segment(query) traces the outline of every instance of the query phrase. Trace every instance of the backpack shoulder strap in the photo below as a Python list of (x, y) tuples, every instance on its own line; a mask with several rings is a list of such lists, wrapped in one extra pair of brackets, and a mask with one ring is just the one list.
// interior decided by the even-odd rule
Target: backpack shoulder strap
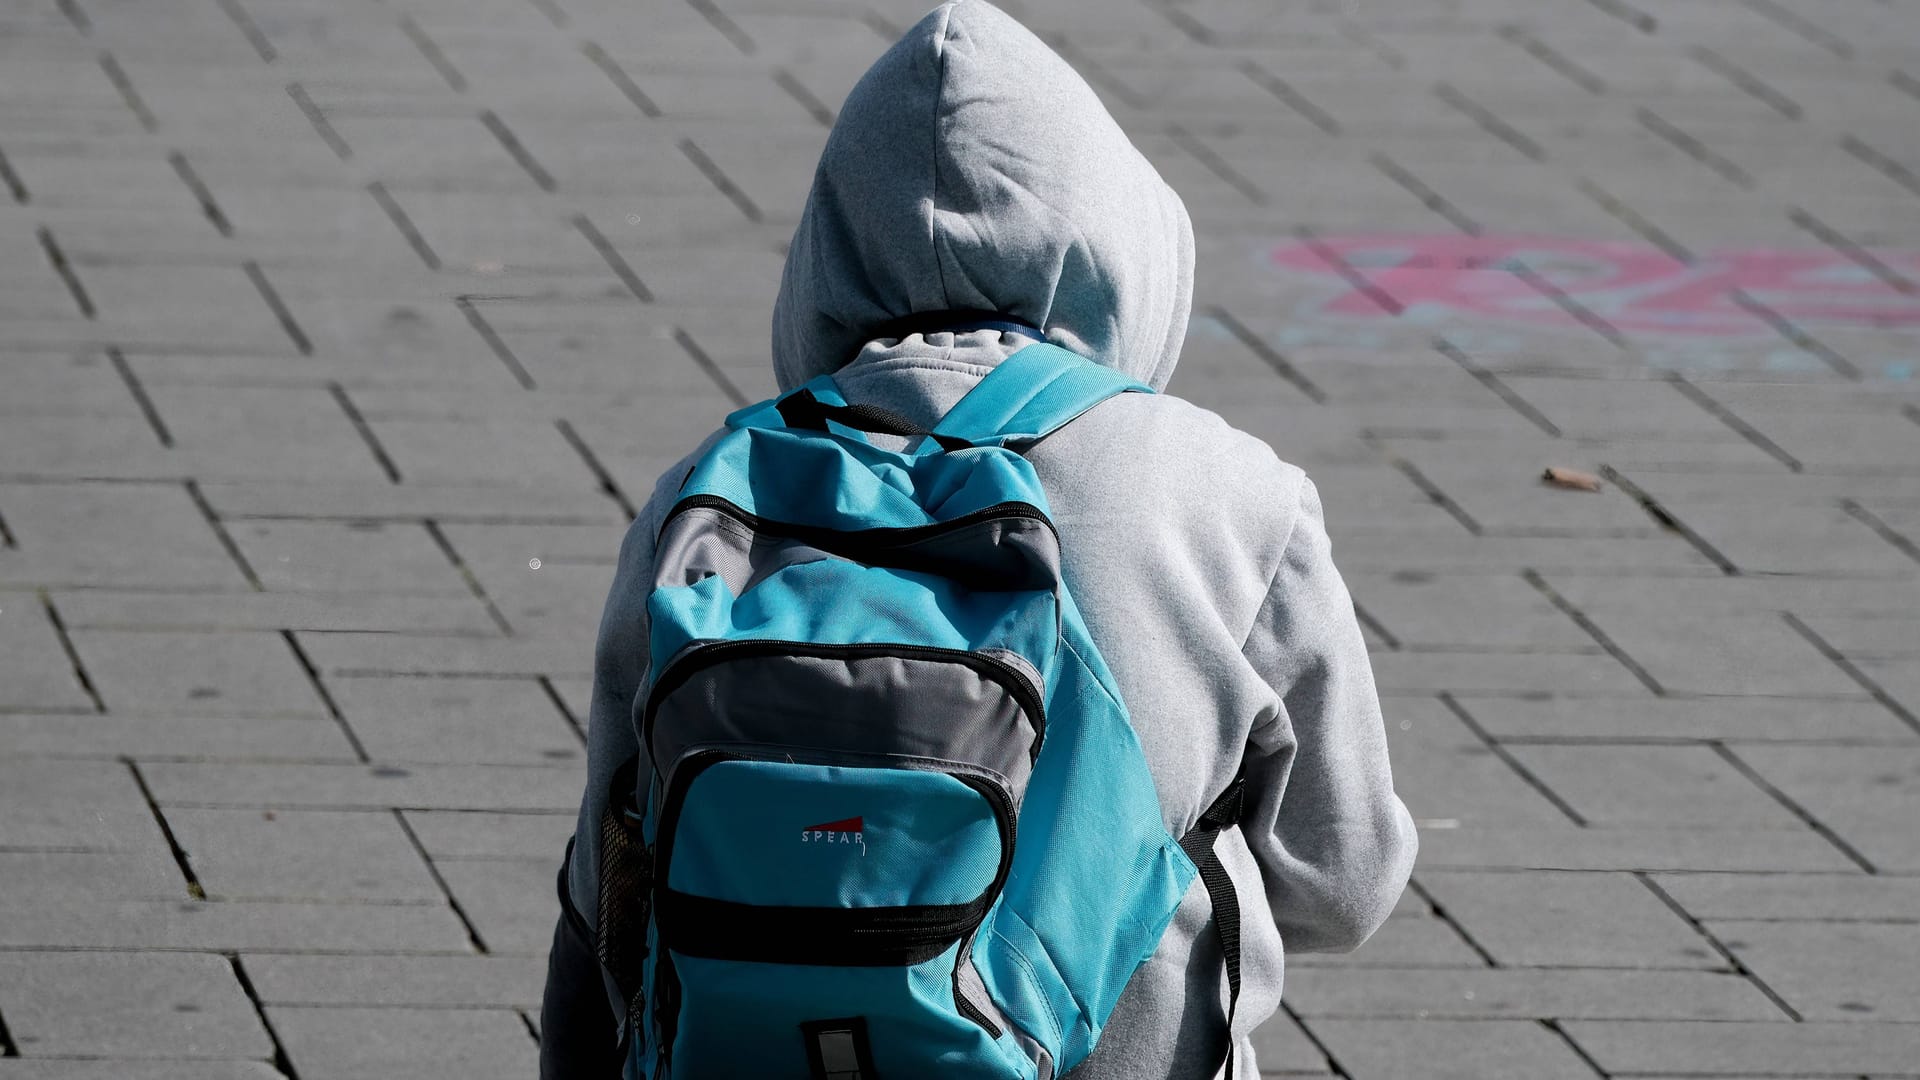
[(840, 407), (847, 405), (830, 375), (821, 375), (792, 391), (736, 410), (725, 418), (728, 429), (737, 430), (752, 428), (780, 428), (790, 426), (782, 409), (783, 405), (804, 395), (825, 406)]
[(998, 445), (1021, 451), (1110, 397), (1127, 392), (1153, 393), (1150, 387), (1049, 343), (1036, 343), (1014, 353), (989, 372), (933, 429), (934, 436), (963, 440), (974, 445)]
[(1240, 910), (1235, 887), (1215, 847), (1217, 839), (1223, 830), (1238, 825), (1244, 809), (1246, 776), (1244, 764), (1220, 796), (1204, 810), (1196, 824), (1179, 840), (1179, 844), (1196, 866), (1212, 905), (1212, 918), (1222, 951), (1229, 992), (1226, 1020), (1227, 1039), (1223, 1075), (1231, 1080), (1235, 1072), (1235, 1046), (1233, 1030), (1241, 988)]

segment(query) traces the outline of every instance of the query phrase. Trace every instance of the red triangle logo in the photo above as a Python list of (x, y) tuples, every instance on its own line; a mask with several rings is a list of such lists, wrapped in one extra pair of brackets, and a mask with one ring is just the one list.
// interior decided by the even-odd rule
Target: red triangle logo
[(862, 817), (857, 816), (830, 822), (813, 825), (806, 828), (803, 832), (821, 832), (860, 833), (864, 831)]

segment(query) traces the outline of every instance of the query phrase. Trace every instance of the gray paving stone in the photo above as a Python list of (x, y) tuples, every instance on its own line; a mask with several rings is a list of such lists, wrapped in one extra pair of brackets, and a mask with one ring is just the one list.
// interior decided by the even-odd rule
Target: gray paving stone
[(516, 1008), (538, 1011), (546, 973), (545, 957), (491, 956), (341, 956), (250, 954), (242, 958), (263, 1003), (272, 1006), (423, 1006), (441, 1008)]
[[(246, 582), (182, 486), (142, 484), (0, 484), (0, 507), (17, 546), (0, 549), (0, 583), (28, 588), (52, 585), (162, 587), (244, 587)], [(115, 525), (129, 520), (142, 522), (137, 536)]]
[(262, 808), (301, 807), (328, 809), (442, 809), (524, 811), (577, 809), (579, 779), (576, 767), (431, 765), (404, 766), (267, 763), (155, 762), (143, 768), (157, 797), (163, 804)]
[[(480, 305), (500, 339), (538, 386), (572, 394), (599, 389), (656, 400), (672, 398), (713, 399), (710, 408), (691, 412), (690, 417), (704, 420), (704, 430), (711, 431), (732, 407), (715, 396), (719, 390), (711, 375), (696, 365), (683, 346), (672, 338), (673, 328), (652, 312), (621, 298), (556, 302), (542, 306), (538, 311), (494, 312)], [(680, 425), (667, 421), (656, 436), (661, 442)], [(673, 440), (680, 455), (688, 451), (685, 440)]]
[(1663, 1070), (1712, 1075), (1811, 1073), (1824, 1076), (1882, 1073), (1892, 1076), (1911, 1075), (1912, 1063), (1920, 1057), (1920, 1027), (1899, 1024), (1813, 1023), (1728, 1023), (1669, 1021), (1568, 1021), (1566, 1032), (1605, 1069), (1617, 1073), (1651, 1073)]
[(1419, 546), (1408, 546), (1402, 537), (1387, 533), (1346, 531), (1339, 539), (1339, 561), (1344, 569), (1410, 574), (1509, 574), (1518, 566), (1557, 576), (1586, 576), (1614, 580), (1626, 573), (1664, 576), (1720, 574), (1709, 559), (1677, 535), (1596, 538), (1568, 537), (1539, 538), (1474, 536), (1461, 532), (1422, 537)]
[(1462, 697), (1459, 703), (1494, 737), (1606, 739), (1765, 741), (1907, 741), (1914, 733), (1878, 702), (1779, 698), (1710, 698), (1637, 700), (1551, 697), (1538, 698)]
[(78, 711), (94, 711), (93, 701), (86, 692), (60, 642), (57, 631), (39, 597), (29, 593), (0, 593), (0, 654), (8, 658), (9, 676), (4, 687), (0, 687), (0, 708)]
[(439, 901), (443, 894), (392, 813), (279, 810), (167, 808), (167, 818), (209, 898), (223, 900), (276, 900)]
[[(75, 948), (134, 964), (175, 950), (241, 952), (302, 1077), (527, 1074), (554, 869), (575, 815), (579, 749), (596, 621), (617, 546), (630, 506), (737, 402), (770, 393), (764, 316), (830, 112), (869, 60), (931, 0), (805, 5), (413, 0), (404, 13), (437, 61), (384, 9), (298, 0), (129, 4), (83, 0), (11, 11), (0, 44), (0, 148), (21, 190), (0, 186), (0, 966)], [(1075, 0), (1022, 11), (1078, 62), (1191, 212), (1200, 256), (1195, 317), (1175, 390), (1263, 437), (1314, 474), (1376, 653), (1399, 786), (1422, 826), (1421, 880), (1501, 961), (1655, 966), (1493, 968), (1415, 895), (1357, 955), (1292, 957), (1292, 996), (1349, 1077), (1592, 1075), (1538, 1016), (1559, 1017), (1610, 1075), (1915, 1075), (1908, 1020), (1914, 798), (1902, 776), (1920, 703), (1920, 562), (1920, 416), (1913, 297), (1873, 275), (1920, 277), (1910, 173), (1912, 11), (1884, 4), (1488, 0), (1426, 8), (1194, 0), (1174, 7)], [(239, 1010), (204, 1060), (160, 1060), (171, 1035), (100, 1060), (0, 1058), (0, 1078), (271, 1077), (257, 1019)], [(1749, 982), (1674, 950), (1690, 929), (1654, 896), (1562, 891), (1641, 870), (1813, 1018), (1787, 1024)], [(1542, 466), (1614, 467), (1740, 572), (1731, 575), (1617, 484), (1595, 497), (1540, 487)], [(122, 757), (135, 760), (215, 895), (314, 894), (319, 902), (194, 901)], [(1260, 1029), (1264, 1072), (1327, 1077), (1334, 1067), (1285, 1015)], [(1327, 265), (1280, 266), (1304, 235), (1351, 250), (1373, 289), (1413, 305), (1391, 315)], [(401, 835), (397, 807), (499, 956), (481, 956)], [(1661, 697), (1525, 582), (1532, 569), (1669, 691)], [(291, 630), (374, 761), (365, 764), (284, 644)], [(1523, 264), (1609, 325), (1586, 325), (1544, 295), (1504, 296)], [(44, 589), (107, 706), (96, 713), (40, 604)], [(1707, 745), (1717, 741), (1833, 833), (1821, 836)], [(1735, 284), (1781, 313), (1787, 332), (1728, 298)], [(1781, 618), (1788, 611), (1858, 672), (1858, 682)], [(52, 269), (40, 230), (57, 241), (84, 301)]]
[(1832, 828), (1878, 866), (1887, 870), (1920, 870), (1920, 837), (1913, 828), (1915, 791), (1920, 788), (1920, 748), (1808, 747), (1745, 747), (1740, 756), (1816, 818)]
[(1393, 1080), (1591, 1080), (1594, 1071), (1554, 1033), (1533, 1022), (1496, 1020), (1474, 1021), (1429, 1020), (1414, 1024), (1372, 1020), (1312, 1020), (1308, 1026), (1326, 1042), (1334, 1058), (1351, 1076)]
[(1529, 770), (1588, 821), (1603, 826), (1799, 830), (1806, 825), (1709, 748), (1684, 746), (1531, 745), (1510, 747), (1510, 752)]
[(458, 595), (429, 596), (358, 592), (331, 592), (298, 595), (282, 593), (163, 594), (85, 590), (57, 593), (53, 598), (69, 628), (158, 631), (303, 630), (326, 631), (374, 630), (472, 635), (495, 635), (499, 630), (482, 605), (462, 587)]
[(142, 418), (135, 416), (96, 418), (84, 425), (75, 425), (70, 418), (55, 416), (9, 417), (4, 431), (0, 431), (0, 450), (10, 470), (38, 477), (63, 477), (82, 478), (106, 473), (171, 478), (185, 471), (177, 458), (156, 453), (159, 448), (152, 430)]
[(1502, 381), (1518, 395), (1539, 410), (1568, 436), (1578, 438), (1648, 438), (1710, 442), (1739, 438), (1728, 426), (1663, 380), (1634, 379), (1594, 380), (1517, 376), (1508, 376)]
[(1520, 577), (1443, 577), (1401, 574), (1384, 577), (1350, 575), (1349, 586), (1359, 604), (1407, 648), (1487, 649), (1538, 652), (1591, 650), (1595, 641)]
[(1549, 583), (1576, 607), (1597, 618), (1610, 612), (1644, 616), (1682, 612), (1691, 618), (1741, 614), (1769, 614), (1775, 617), (1785, 609), (1803, 618), (1824, 613), (1850, 616), (1906, 616), (1920, 597), (1920, 586), (1906, 580), (1826, 578), (1808, 576), (1676, 577), (1642, 578), (1560, 575), (1553, 576)]
[[(472, 328), (456, 309), (445, 316), (413, 304), (389, 304), (372, 330), (346, 319), (318, 322), (307, 330), (312, 334), (346, 335), (331, 343), (340, 347), (322, 368), (306, 357), (223, 353), (127, 353), (128, 363), (145, 385), (215, 387), (241, 382), (273, 387), (325, 389), (334, 381), (355, 395), (371, 388), (423, 386), (458, 381), (465, 390), (523, 390), (513, 371), (490, 352), (471, 349)], [(410, 250), (406, 257), (418, 261)], [(308, 478), (317, 485), (321, 478)]]
[(213, 478), (272, 476), (293, 478), (308, 475), (323, 461), (330, 476), (373, 479), (382, 476), (377, 463), (332, 395), (322, 390), (228, 387), (212, 394), (203, 389), (155, 386), (148, 393), (176, 443), (168, 458), (179, 460), (172, 468)]
[(1528, 823), (1547, 828), (1566, 823), (1567, 817), (1504, 761), (1436, 698), (1389, 697), (1383, 701), (1391, 753), (1398, 764), (1396, 789), (1419, 823), (1445, 822), (1449, 828)]
[(466, 594), (470, 589), (424, 528), (410, 523), (281, 521), (237, 522), (229, 531), (266, 589), (339, 593), (374, 591), (386, 594)]
[(1920, 666), (1911, 657), (1894, 660), (1861, 660), (1856, 665), (1864, 676), (1892, 696), (1904, 710), (1906, 716), (1915, 716), (1916, 705), (1920, 705)]
[(1853, 1021), (1868, 1020), (1906, 1022), (1920, 1020), (1920, 924), (1716, 922), (1707, 925), (1759, 977), (1811, 1021)]
[(489, 525), (450, 527), (447, 536), (516, 632), (542, 636), (571, 636), (585, 622), (597, 626), (622, 539), (619, 530), (595, 526), (523, 526)]
[(551, 676), (549, 681), (559, 699), (564, 702), (570, 715), (577, 718), (587, 718), (591, 711), (592, 678), (577, 675)]
[[(1812, 1072), (1796, 1072), (1790, 1076), (1784, 1072), (1769, 1072), (1763, 1076), (1759, 1074), (1743, 1074), (1735, 1076), (1729, 1072), (1714, 1072), (1715, 1080), (1825, 1080), (1833, 1073), (1819, 1074)], [(1669, 1076), (1665, 1074), (1658, 1076), (1644, 1072), (1635, 1072), (1636, 1080), (1691, 1080), (1686, 1076)], [(1869, 1076), (1865, 1080), (1891, 1080), (1891, 1078), (1876, 1078)]]
[[(339, 189), (303, 184), (299, 175), (269, 186), (261, 177), (229, 182), (211, 181), (220, 206), (231, 221), (236, 234), (275, 254), (265, 263), (279, 269), (311, 264), (314, 259), (347, 260), (367, 269), (411, 270), (421, 263), (382, 206), (361, 186)], [(296, 283), (285, 274), (275, 273), (275, 286), (290, 289)], [(311, 327), (316, 333), (324, 322), (321, 312), (309, 309), (308, 314), (322, 323)]]
[(282, 1075), (269, 1062), (201, 1060), (186, 1062), (119, 1059), (91, 1060), (35, 1060), (10, 1058), (0, 1060), (0, 1078), (7, 1080), (274, 1080)]
[(573, 835), (577, 818), (576, 808), (550, 813), (524, 813), (508, 814), (471, 811), (406, 811), (405, 816), (430, 856), (436, 860), (509, 858), (550, 859), (557, 867), (567, 839)]
[[(566, 191), (630, 199), (637, 209), (658, 196), (701, 196), (710, 194), (713, 185), (679, 149), (672, 136), (636, 112), (605, 116), (583, 115), (569, 117), (565, 124), (554, 124), (546, 117), (522, 119), (518, 107), (506, 107), (499, 110), (529, 151), (551, 171)], [(645, 91), (646, 68), (622, 65), (624, 73)]]
[[(84, 349), (74, 353), (7, 353), (3, 356), (9, 372), (9, 393), (0, 403), (0, 416), (16, 419), (35, 416), (139, 416), (137, 404), (102, 352)], [(61, 302), (71, 305), (70, 299), (63, 297)]]
[(226, 959), (217, 956), (93, 953), (13, 953), (0, 956), (0, 1008), (23, 1055), (203, 1058), (271, 1056), (272, 1045)]
[(1421, 865), (1475, 869), (1528, 869), (1589, 871), (1816, 872), (1845, 872), (1859, 869), (1841, 851), (1811, 831), (1673, 829), (1663, 826), (1632, 828), (1579, 828), (1569, 827), (1491, 826), (1445, 829), (1430, 826), (1422, 832)]
[(0, 847), (15, 849), (120, 851), (165, 850), (164, 841), (128, 765), (114, 761), (77, 761), (0, 756), (0, 803), (7, 811), (0, 815)]
[(190, 191), (177, 180), (164, 156), (138, 153), (60, 152), (69, 149), (43, 146), (20, 154), (16, 169), (28, 190), (39, 192), (46, 205), (86, 207), (105, 200), (110, 195), (122, 205), (137, 205), (144, 211), (158, 215), (191, 213), (195, 209)]
[(1898, 922), (1911, 919), (1920, 908), (1920, 879), (1856, 874), (1662, 874), (1653, 876), (1658, 885), (1692, 914), (1702, 919), (1877, 921)]
[[(1904, 577), (1913, 573), (1913, 562), (1855, 518), (1838, 508), (1784, 507), (1762, 503), (1715, 503), (1693, 500), (1676, 501), (1680, 518), (1744, 571), (1757, 574), (1811, 574)], [(1658, 493), (1658, 482), (1649, 478), (1647, 484)]]
[(601, 493), (587, 489), (556, 489), (531, 485), (483, 484), (457, 485), (419, 484), (394, 485), (384, 481), (363, 483), (319, 483), (297, 486), (261, 483), (210, 484), (204, 494), (222, 516), (296, 516), (326, 518), (419, 520), (429, 518), (441, 521), (478, 520), (593, 522), (624, 522), (617, 507)]
[(1256, 1062), (1262, 1076), (1281, 1075), (1330, 1075), (1326, 1056), (1314, 1043), (1298, 1022), (1283, 1013), (1278, 1013), (1251, 1034)]
[(1848, 617), (1829, 615), (1812, 615), (1803, 619), (1819, 638), (1850, 658), (1865, 659), (1892, 659), (1920, 656), (1920, 619), (1889, 617)]
[(69, 713), (0, 713), (0, 742), (10, 753), (67, 757), (163, 759), (169, 757), (280, 759), (315, 761), (355, 761), (355, 754), (337, 724), (321, 715), (260, 716), (256, 715), (210, 716), (203, 713), (177, 716), (125, 714), (76, 715)]
[(790, 129), (736, 128), (713, 126), (702, 132), (694, 140), (715, 166), (746, 194), (752, 203), (780, 221), (795, 215), (806, 196), (826, 133), (824, 129), (808, 127)]
[(1629, 875), (1561, 872), (1483, 873), (1426, 871), (1418, 877), (1453, 919), (1496, 958), (1509, 965), (1651, 968), (1720, 968), (1725, 963), (1700, 935), (1669, 911), (1657, 897)]
[(538, 858), (461, 860), (442, 863), (439, 871), (491, 952), (544, 955), (552, 940), (551, 914), (556, 907), (555, 877), (560, 849)]
[(546, 486), (592, 490), (594, 477), (552, 423), (503, 424), (499, 422), (477, 425), (462, 421), (388, 421), (374, 425), (375, 431), (405, 478), (427, 484)]
[(303, 634), (302, 641), (317, 667), (327, 676), (365, 677), (378, 676), (467, 676), (489, 678), (533, 678), (544, 674), (591, 676), (594, 625), (569, 627), (566, 638), (401, 637), (389, 634), (358, 633)]
[(0, 908), (0, 949), (58, 948), (211, 952), (266, 951), (399, 954), (471, 952), (471, 941), (455, 914), (445, 905), (305, 903), (232, 903), (189, 900), (143, 901), (94, 898), (53, 905), (9, 902)]
[(85, 287), (105, 317), (101, 327), (115, 339), (138, 342), (149, 347), (217, 348), (282, 352), (295, 348), (254, 285), (239, 266), (174, 266), (162, 275), (147, 267), (89, 266), (82, 271)]
[[(1856, 497), (1876, 497), (1909, 506), (1920, 499), (1920, 477), (1898, 472), (1846, 474), (1843, 485), (1837, 484), (1835, 475), (1809, 472), (1790, 474), (1729, 474), (1716, 470), (1672, 470), (1636, 478), (1649, 493), (1672, 505), (1764, 502), (1799, 510), (1832, 509), (1839, 485)], [(1760, 540), (1773, 527), (1769, 524), (1760, 530)]]
[[(365, 170), (398, 188), (498, 191), (533, 194), (536, 184), (477, 119), (477, 112), (460, 111), (424, 123), (415, 116), (330, 113), (328, 120)], [(402, 50), (407, 47), (397, 32), (392, 35)]]
[(1373, 662), (1376, 680), (1381, 692), (1395, 694), (1436, 692), (1522, 694), (1549, 692), (1632, 698), (1646, 696), (1648, 692), (1631, 671), (1595, 647), (1591, 652), (1578, 654), (1534, 653), (1420, 653), (1398, 652), (1374, 653)]
[(1763, 410), (1748, 410), (1744, 415), (1754, 426), (1811, 470), (1878, 470), (1890, 463), (1911, 463), (1920, 459), (1920, 426), (1891, 408), (1880, 411), (1853, 411), (1843, 415), (1829, 414), (1802, 407), (1787, 406)]
[(110, 709), (161, 713), (223, 715), (266, 713), (319, 714), (324, 706), (292, 651), (278, 633), (241, 632), (213, 635), (177, 632), (133, 632), (86, 630), (72, 634), (76, 648), (99, 693)]
[(1351, 954), (1334, 956), (1305, 953), (1288, 957), (1289, 968), (1296, 970), (1307, 967), (1362, 968), (1446, 967), (1455, 968), (1483, 965), (1484, 961), (1448, 922), (1424, 911), (1406, 910), (1390, 916), (1361, 949)]
[(1359, 1018), (1417, 1020), (1548, 1019), (1630, 1019), (1767, 1020), (1780, 1018), (1780, 1011), (1745, 977), (1731, 973), (1576, 969), (1351, 969), (1303, 968), (1289, 973), (1285, 997), (1305, 1018)]
[(1703, 694), (1856, 697), (1863, 693), (1858, 685), (1835, 666), (1821, 663), (1818, 652), (1781, 619), (1763, 617), (1705, 618), (1682, 612), (1668, 612), (1657, 617), (1598, 614), (1592, 616), (1604, 632), (1668, 691)]
[(401, 1075), (427, 1080), (489, 1080), (528, 1076), (537, 1069), (537, 1048), (519, 1014), (505, 1010), (274, 1007), (267, 1012), (301, 1076), (324, 1080), (380, 1080)]
[(178, 899), (188, 895), (185, 880), (163, 846), (105, 852), (0, 850), (0, 880), (7, 881), (9, 903), (59, 904), (73, 900), (106, 897), (149, 900)]
[(369, 678), (332, 680), (335, 700), (372, 757), (383, 762), (503, 764), (584, 761), (585, 751), (580, 739), (547, 694), (534, 680)]

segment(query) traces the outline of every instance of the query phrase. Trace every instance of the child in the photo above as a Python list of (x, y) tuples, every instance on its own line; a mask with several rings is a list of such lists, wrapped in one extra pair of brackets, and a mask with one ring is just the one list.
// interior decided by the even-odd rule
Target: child
[[(1248, 1034), (1278, 1008), (1284, 952), (1352, 950), (1382, 923), (1407, 882), (1417, 845), (1410, 817), (1394, 793), (1371, 667), (1348, 595), (1332, 562), (1317, 493), (1303, 473), (1213, 414), (1169, 395), (1128, 393), (1104, 402), (1028, 451), (1058, 529), (1066, 580), (1131, 715), (1172, 836), (1182, 836), (1240, 771), (1246, 775), (1244, 811), (1216, 845), (1239, 900), (1241, 986), (1231, 1034), (1235, 1078), (1259, 1076)], [(1039, 337), (1161, 390), (1173, 373), (1190, 313), (1194, 246), (1186, 210), (1074, 72), (1032, 34), (983, 0), (961, 0), (935, 10), (882, 57), (852, 92), (829, 139), (788, 258), (773, 321), (773, 364), (783, 391), (830, 372), (850, 403), (878, 406), (929, 428), (993, 366)], [(670, 470), (629, 533), (601, 628), (592, 711), (590, 773), (582, 816), (566, 868), (543, 1016), (543, 1077), (614, 1078), (625, 1063), (593, 948), (602, 813), (612, 772), (637, 753), (633, 706), (648, 682), (646, 605), (657, 530), (695, 456)], [(1078, 1078), (1210, 1078), (1225, 1055), (1228, 991), (1208, 891), (1195, 881), (1155, 952), (1130, 981)]]

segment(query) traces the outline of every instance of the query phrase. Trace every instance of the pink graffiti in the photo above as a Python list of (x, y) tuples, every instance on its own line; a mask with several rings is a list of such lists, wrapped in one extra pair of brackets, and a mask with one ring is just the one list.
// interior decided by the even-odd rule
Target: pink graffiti
[(1399, 314), (1418, 321), (1463, 316), (1540, 325), (1568, 325), (1576, 321), (1568, 306), (1574, 304), (1621, 331), (1691, 336), (1735, 336), (1769, 332), (1760, 307), (1796, 323), (1872, 328), (1920, 328), (1920, 252), (1876, 253), (1882, 272), (1824, 250), (1747, 249), (1714, 252), (1689, 265), (1653, 247), (1628, 243), (1544, 237), (1374, 234), (1326, 236), (1280, 247), (1270, 254), (1275, 266), (1352, 283), (1354, 276), (1365, 280), (1368, 289), (1348, 287), (1318, 309), (1333, 315), (1371, 317)]

